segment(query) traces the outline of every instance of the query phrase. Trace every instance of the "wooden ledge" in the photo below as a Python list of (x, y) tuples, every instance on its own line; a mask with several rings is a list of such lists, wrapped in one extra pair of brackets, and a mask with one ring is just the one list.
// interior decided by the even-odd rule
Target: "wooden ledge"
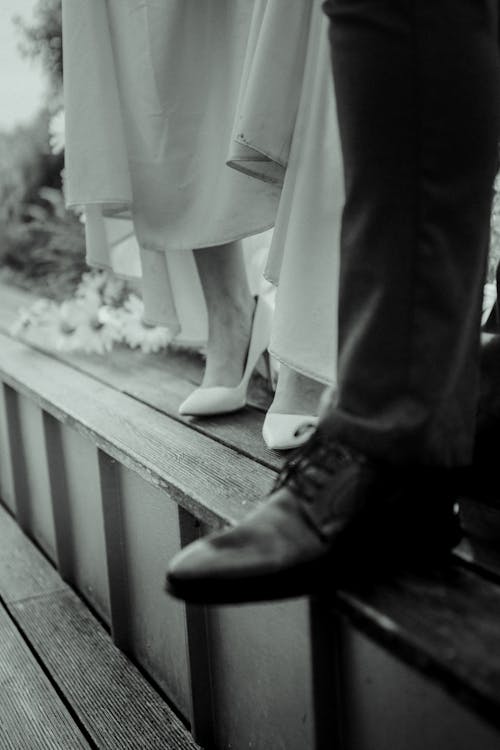
[[(266, 449), (261, 436), (263, 415), (270, 403), (271, 395), (260, 377), (252, 378), (249, 390), (249, 408), (233, 414), (229, 421), (226, 416), (197, 420), (180, 417), (177, 410), (181, 402), (201, 380), (203, 372), (203, 363), (198, 355), (185, 351), (169, 351), (156, 354), (144, 354), (117, 346), (109, 356), (49, 351), (30, 343), (33, 348), (112, 388), (125, 394), (180, 423), (187, 424), (194, 430), (228, 446), (271, 469), (278, 470), (282, 464), (283, 458), (277, 452)], [(10, 328), (16, 319), (20, 309), (28, 307), (36, 298), (24, 291), (0, 284), (0, 331), (8, 336)]]
[(369, 637), (409, 665), (440, 685), (458, 700), (500, 729), (500, 585), (454, 562), (450, 556), (449, 564), (432, 570), (402, 573), (371, 585), (353, 586), (334, 595), (333, 603), (335, 611), (340, 611), (358, 628)]
[(176, 502), (201, 520), (213, 526), (223, 523), (234, 523), (242, 519), (255, 504), (257, 498), (264, 497), (276, 473), (219, 442), (215, 441), (138, 401), (53, 358), (0, 334), (0, 378), (11, 388), (29, 398), (46, 412), (90, 438), (99, 448), (125, 466), (132, 469), (154, 486), (167, 489)]

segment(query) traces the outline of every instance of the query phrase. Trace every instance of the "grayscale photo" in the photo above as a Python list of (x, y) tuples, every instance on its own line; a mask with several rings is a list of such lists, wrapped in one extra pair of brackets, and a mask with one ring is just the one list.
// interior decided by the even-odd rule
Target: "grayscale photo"
[(500, 406), (500, 0), (0, 0), (0, 686), (0, 750), (500, 750)]

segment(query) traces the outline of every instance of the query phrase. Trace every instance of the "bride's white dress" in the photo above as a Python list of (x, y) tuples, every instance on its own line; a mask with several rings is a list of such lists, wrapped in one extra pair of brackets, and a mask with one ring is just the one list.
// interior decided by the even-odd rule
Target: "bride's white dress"
[(279, 360), (297, 371), (330, 385), (336, 385), (337, 324), (340, 227), (344, 197), (342, 163), (328, 39), (328, 22), (316, 0), (257, 0), (244, 75), (244, 85), (233, 136), (232, 154), (229, 163), (264, 180), (282, 180), (283, 187), (265, 274), (268, 279), (278, 285), (270, 351)]
[[(66, 128), (66, 195), (68, 204), (85, 208), (88, 262), (92, 265), (111, 268), (120, 275), (142, 277), (146, 320), (167, 325), (183, 342), (202, 343), (206, 337), (206, 310), (191, 250), (257, 235), (276, 223), (266, 273), (275, 284), (279, 281), (272, 344), (274, 356), (298, 370), (330, 384), (335, 381), (338, 238), (342, 200), (342, 173), (326, 34), (327, 24), (315, 0), (63, 0), (63, 28)], [(265, 242), (259, 236), (246, 242), (247, 249)]]

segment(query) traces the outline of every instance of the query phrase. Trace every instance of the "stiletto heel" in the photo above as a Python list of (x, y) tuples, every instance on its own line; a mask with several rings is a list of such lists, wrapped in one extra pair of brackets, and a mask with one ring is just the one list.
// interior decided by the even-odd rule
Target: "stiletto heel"
[(276, 385), (275, 378), (272, 368), (271, 360), (271, 356), (267, 348), (263, 353), (262, 358), (263, 356), (266, 377), (269, 387), (273, 393), (276, 389)]
[(269, 341), (272, 313), (270, 306), (263, 297), (258, 297), (256, 304), (253, 319), (245, 367), (241, 382), (235, 387), (220, 386), (212, 387), (201, 387), (194, 390), (179, 407), (179, 414), (186, 416), (209, 416), (237, 411), (246, 405), (248, 387), (250, 379), (260, 357), (267, 349)]

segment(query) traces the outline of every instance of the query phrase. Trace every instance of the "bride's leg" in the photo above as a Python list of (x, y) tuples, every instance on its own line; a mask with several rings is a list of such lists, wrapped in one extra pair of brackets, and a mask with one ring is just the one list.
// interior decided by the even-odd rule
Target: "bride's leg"
[(218, 386), (234, 386), (241, 382), (250, 335), (254, 305), (247, 279), (241, 243), (234, 242), (218, 246), (194, 250), (194, 254), (207, 306), (209, 331), (208, 335), (206, 365), (202, 387)]

